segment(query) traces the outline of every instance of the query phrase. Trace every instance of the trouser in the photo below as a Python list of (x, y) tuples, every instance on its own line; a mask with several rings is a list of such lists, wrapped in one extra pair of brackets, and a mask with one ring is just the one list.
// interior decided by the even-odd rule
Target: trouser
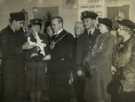
[(23, 60), (19, 59), (7, 59), (3, 65), (3, 96), (4, 102), (22, 102), (25, 94), (24, 89), (25, 88), (24, 85), (24, 79), (25, 81), (24, 74), (24, 65)]
[(50, 78), (49, 79), (49, 98), (50, 102), (71, 102), (72, 92), (72, 90), (71, 85), (68, 84), (68, 80), (67, 79), (69, 78), (64, 78), (62, 75), (61, 78), (56, 76), (55, 78), (55, 76)]
[(78, 77), (76, 80), (74, 85), (75, 89), (76, 96), (77, 100), (77, 102), (86, 102), (84, 97), (84, 93), (85, 89), (84, 91), (85, 87), (85, 78), (83, 77)]

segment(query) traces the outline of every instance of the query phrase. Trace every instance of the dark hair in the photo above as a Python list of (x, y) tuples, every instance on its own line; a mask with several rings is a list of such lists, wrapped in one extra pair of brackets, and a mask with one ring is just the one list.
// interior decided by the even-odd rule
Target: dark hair
[(98, 14), (92, 11), (84, 11), (82, 12), (81, 13), (81, 20), (83, 20), (87, 18), (90, 18), (94, 20), (96, 19), (98, 15), (96, 15)]
[(13, 12), (9, 14), (10, 18), (10, 22), (12, 22), (14, 20), (18, 21), (23, 20), (25, 20), (25, 16), (24, 12), (20, 11), (22, 12)]
[(51, 18), (51, 21), (55, 19), (57, 19), (59, 23), (62, 23), (63, 25), (63, 18), (60, 16), (55, 16)]

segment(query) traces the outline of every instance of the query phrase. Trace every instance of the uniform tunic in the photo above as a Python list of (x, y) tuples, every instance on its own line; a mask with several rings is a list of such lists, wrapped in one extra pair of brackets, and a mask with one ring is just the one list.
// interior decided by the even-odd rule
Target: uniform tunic
[(13, 32), (9, 26), (8, 26), (0, 32), (1, 33), (0, 38), (1, 49), (3, 58), (2, 69), (3, 67), (3, 78), (4, 94), (4, 101), (7, 102), (14, 102), (18, 100), (17, 98), (21, 96), (24, 90), (24, 62), (23, 55), (22, 46), (25, 41), (24, 33), (22, 31), (14, 32)]

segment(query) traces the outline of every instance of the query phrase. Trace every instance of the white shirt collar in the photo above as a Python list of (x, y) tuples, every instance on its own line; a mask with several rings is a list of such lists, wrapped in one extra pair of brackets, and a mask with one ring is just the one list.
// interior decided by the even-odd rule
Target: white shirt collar
[(63, 28), (61, 29), (56, 33), (53, 34), (56, 35), (60, 34), (63, 30)]
[(96, 28), (92, 28), (94, 29), (90, 29), (88, 32), (88, 34), (94, 35), (93, 34)]

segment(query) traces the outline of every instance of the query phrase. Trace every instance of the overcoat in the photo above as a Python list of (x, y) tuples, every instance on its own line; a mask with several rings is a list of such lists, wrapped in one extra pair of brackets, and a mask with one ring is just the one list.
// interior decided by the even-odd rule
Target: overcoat
[(54, 43), (55, 41), (55, 45), (53, 45), (53, 48), (50, 53), (51, 55), (51, 59), (48, 63), (48, 67), (49, 83), (49, 87), (50, 101), (53, 102), (68, 102), (70, 101), (71, 93), (72, 88), (70, 87), (73, 86), (69, 84), (69, 80), (71, 77), (72, 73), (74, 69), (73, 57), (74, 49), (74, 40), (72, 35), (65, 30), (63, 30), (59, 35), (55, 36), (54, 37), (54, 42), (51, 43)]
[(25, 39), (24, 32), (22, 31), (13, 32), (9, 26), (5, 27), (0, 33), (0, 43), (2, 55), (2, 63), (3, 79), (3, 83), (4, 89), (3, 95), (5, 102), (14, 101), (19, 97), (21, 96), (24, 90), (24, 58), (22, 48), (22, 46), (25, 41)]

